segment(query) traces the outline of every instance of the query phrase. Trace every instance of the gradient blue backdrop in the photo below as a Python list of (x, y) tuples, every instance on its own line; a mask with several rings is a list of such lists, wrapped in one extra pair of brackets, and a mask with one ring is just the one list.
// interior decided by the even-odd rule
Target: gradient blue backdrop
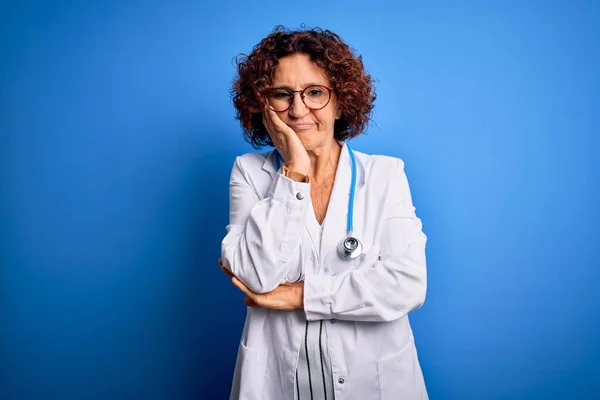
[(402, 2), (213, 2), (42, 2), (2, 1), (0, 22), (0, 398), (8, 400), (55, 399), (226, 399), (245, 311), (241, 295), (228, 282), (216, 264), (228, 216), (228, 179), (234, 156), (250, 151), (234, 118), (228, 92), (234, 73), (233, 56), (248, 51), (277, 24), (320, 26), (334, 30), (362, 54), (367, 68), (377, 80), (378, 100), (370, 133), (352, 142), (359, 150), (404, 158), (416, 206), (428, 237), (429, 292), (425, 306), (411, 316), (431, 399), (597, 399), (600, 393), (599, 176), (597, 162), (600, 102), (600, 4), (594, 1)]

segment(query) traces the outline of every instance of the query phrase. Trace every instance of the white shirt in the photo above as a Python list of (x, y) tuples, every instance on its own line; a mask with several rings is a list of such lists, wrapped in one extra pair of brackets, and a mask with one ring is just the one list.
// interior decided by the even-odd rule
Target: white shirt
[(335, 181), (323, 227), (322, 244), (318, 246), (320, 229), (312, 208), (309, 183), (294, 182), (276, 171), (273, 154), (250, 153), (237, 158), (232, 169), (230, 184), (230, 222), (221, 246), (224, 266), (229, 269), (253, 291), (263, 293), (271, 291), (281, 283), (304, 279), (304, 310), (280, 311), (258, 307), (248, 309), (237, 358), (230, 399), (294, 400), (295, 374), (306, 321), (323, 321), (327, 324), (328, 344), (336, 400), (357, 399), (428, 399), (407, 314), (423, 305), (426, 292), (425, 237), (420, 219), (416, 217), (402, 161), (393, 157), (369, 155), (355, 151), (357, 166), (357, 187), (354, 205), (354, 235), (363, 243), (363, 254), (352, 261), (342, 259), (337, 253), (337, 243), (346, 237), (351, 169), (347, 147), (344, 143), (338, 164)]

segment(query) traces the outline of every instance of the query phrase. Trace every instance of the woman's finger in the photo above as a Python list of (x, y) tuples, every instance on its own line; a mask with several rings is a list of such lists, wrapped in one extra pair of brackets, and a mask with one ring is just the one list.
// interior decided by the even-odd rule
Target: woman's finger
[(293, 132), (281, 119), (278, 114), (269, 108), (267, 108), (267, 112), (269, 117), (269, 120), (271, 124), (275, 130), (282, 133), (282, 134), (287, 131), (289, 133), (293, 133)]
[(257, 307), (258, 303), (253, 299), (257, 295), (248, 288), (236, 277), (229, 271), (227, 270), (232, 278), (232, 283), (239, 289), (247, 296), (244, 300), (244, 302), (247, 306), (252, 307)]
[(275, 128), (272, 121), (272, 117), (270, 113), (272, 110), (266, 105), (262, 113), (263, 117), (263, 124), (275, 146), (275, 147), (279, 147), (280, 143), (278, 133)]
[(267, 120), (273, 133), (272, 135), (275, 135), (280, 144), (287, 143), (287, 136), (295, 134), (291, 128), (286, 124), (282, 121), (278, 114), (269, 108), (266, 109), (267, 116)]
[(251, 298), (247, 297), (245, 298), (244, 299), (244, 303), (249, 307), (253, 308), (258, 306)]
[(237, 277), (233, 276), (232, 279), (232, 283), (245, 294), (252, 299), (257, 295), (249, 289), (248, 290), (247, 286), (242, 283)]
[(223, 272), (227, 275), (232, 278), (234, 277), (234, 274), (229, 270), (223, 266), (221, 266), (221, 268), (222, 272)]
[(289, 141), (289, 137), (296, 135), (292, 128), (291, 128), (280, 118), (278, 114), (267, 106), (264, 110), (263, 115), (263, 124), (267, 123), (265, 126), (269, 134), (274, 141), (278, 146), (282, 145), (285, 146)]
[(270, 109), (268, 106), (265, 106), (262, 113), (263, 121), (263, 123), (267, 129), (268, 133), (271, 134), (273, 133), (272, 126), (271, 114), (269, 113)]

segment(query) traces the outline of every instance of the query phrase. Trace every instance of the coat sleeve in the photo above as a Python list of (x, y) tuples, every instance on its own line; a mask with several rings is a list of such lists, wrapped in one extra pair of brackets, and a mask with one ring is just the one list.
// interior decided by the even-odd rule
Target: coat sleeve
[(306, 275), (304, 286), (304, 310), (308, 320), (333, 319), (363, 321), (389, 321), (397, 319), (418, 308), (423, 304), (426, 294), (426, 264), (425, 251), (426, 237), (422, 230), (422, 222), (416, 217), (402, 160), (398, 160), (394, 178), (389, 182), (385, 200), (382, 201), (385, 206), (379, 239), (380, 253), (374, 257), (366, 257), (355, 269), (331, 276), (315, 275)]
[(290, 270), (301, 271), (301, 235), (310, 201), (310, 187), (308, 183), (295, 182), (278, 172), (265, 198), (260, 199), (247, 174), (243, 167), (243, 157), (237, 157), (231, 172), (230, 183), (230, 213), (227, 234), (221, 243), (221, 254), (224, 266), (240, 279), (249, 289), (257, 293), (264, 293), (274, 290), (280, 283), (285, 282)]

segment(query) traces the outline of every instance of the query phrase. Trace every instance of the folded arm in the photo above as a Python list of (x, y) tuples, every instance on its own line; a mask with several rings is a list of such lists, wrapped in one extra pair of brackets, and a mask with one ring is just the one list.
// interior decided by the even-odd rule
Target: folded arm
[(252, 291), (258, 293), (265, 293), (273, 290), (284, 281), (291, 271), (301, 271), (302, 258), (301, 245), (301, 235), (310, 201), (310, 187), (308, 183), (297, 182), (278, 173), (275, 178), (266, 197), (261, 200), (245, 173), (239, 156), (233, 166), (230, 182), (230, 217), (226, 237), (222, 240), (221, 253), (224, 267), (229, 270)]
[(426, 237), (422, 231), (422, 224), (415, 214), (405, 173), (403, 167), (403, 163), (399, 161), (395, 176), (389, 185), (387, 206), (384, 215), (379, 242), (380, 253), (374, 257), (367, 257), (353, 270), (332, 276), (306, 275), (304, 285), (304, 310), (308, 320), (332, 319), (366, 321), (388, 321), (397, 319), (418, 308), (423, 304), (426, 294), (426, 266), (425, 251)]

